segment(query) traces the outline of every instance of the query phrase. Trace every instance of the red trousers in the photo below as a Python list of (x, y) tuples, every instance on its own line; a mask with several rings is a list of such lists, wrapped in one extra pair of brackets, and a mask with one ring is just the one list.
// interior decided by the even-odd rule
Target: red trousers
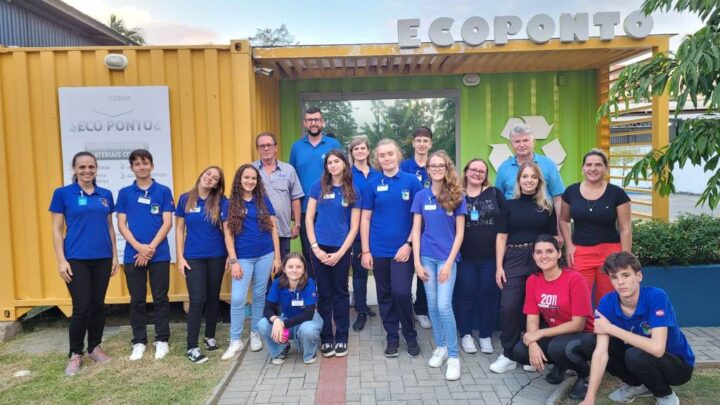
[(575, 268), (584, 278), (588, 284), (591, 292), (595, 286), (594, 294), (593, 307), (597, 306), (601, 297), (614, 290), (609, 278), (601, 269), (606, 258), (610, 253), (620, 252), (622, 248), (620, 243), (603, 243), (593, 246), (582, 246), (576, 245), (574, 255)]

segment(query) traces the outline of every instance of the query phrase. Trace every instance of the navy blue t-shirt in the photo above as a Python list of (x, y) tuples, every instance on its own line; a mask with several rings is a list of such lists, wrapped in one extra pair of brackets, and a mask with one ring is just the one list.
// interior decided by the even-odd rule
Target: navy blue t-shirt
[(332, 192), (322, 195), (321, 180), (317, 180), (311, 187), (309, 193), (309, 197), (317, 200), (315, 223), (314, 225), (315, 235), (318, 244), (333, 247), (341, 247), (350, 230), (351, 214), (352, 209), (357, 208), (361, 208), (361, 199), (362, 197), (357, 188), (353, 186), (357, 200), (350, 206), (343, 196), (342, 188), (338, 186), (332, 186)]
[[(142, 244), (147, 244), (151, 242), (163, 224), (163, 212), (175, 212), (173, 195), (168, 187), (153, 181), (149, 188), (144, 190), (137, 186), (136, 182), (129, 186), (123, 188), (119, 191), (116, 212), (126, 214), (128, 227), (137, 241)], [(167, 261), (171, 259), (167, 237), (156, 247), (156, 253), (149, 262)], [(126, 242), (124, 253), (124, 263), (134, 263), (134, 256), (138, 253), (131, 244)]]
[[(255, 197), (250, 201), (245, 201), (245, 206), (247, 213), (243, 221), (242, 231), (234, 236), (234, 242), (236, 257), (241, 259), (261, 257), (274, 251), (271, 231), (266, 231), (261, 229), (258, 219), (258, 211)], [(223, 222), (227, 221), (229, 213), (230, 204), (230, 200), (225, 200), (222, 207), (221, 214), (221, 218)], [(274, 217), (275, 211), (268, 197), (264, 196), (263, 198), (269, 214)]]
[(400, 169), (405, 172), (415, 175), (418, 180), (424, 188), (429, 188), (431, 183), (425, 166), (421, 166), (416, 162), (414, 158), (410, 158), (405, 160), (400, 163)]
[(84, 260), (108, 258), (113, 257), (113, 247), (108, 224), (108, 217), (114, 210), (113, 194), (108, 190), (96, 186), (94, 192), (90, 195), (85, 194), (77, 183), (55, 189), (48, 211), (55, 213), (60, 213), (64, 215), (67, 229), (64, 241), (64, 252), (66, 259)]
[(659, 288), (651, 287), (641, 287), (637, 306), (634, 314), (628, 318), (622, 311), (620, 298), (617, 292), (613, 291), (605, 295), (601, 300), (597, 309), (604, 316), (614, 325), (643, 337), (651, 337), (651, 329), (658, 327), (668, 327), (666, 347), (666, 352), (679, 356), (690, 366), (694, 366), (695, 356), (679, 326), (675, 316), (675, 311), (669, 298), (665, 291)]
[[(421, 236), (420, 247), (420, 252), (421, 256), (425, 256), (437, 260), (446, 260), (449, 256), (454, 240), (456, 233), (456, 217), (467, 214), (466, 202), (463, 197), (460, 205), (453, 210), (447, 211), (441, 207), (431, 189), (427, 188), (420, 191), (415, 195), (411, 209), (414, 214), (421, 214), (423, 219), (424, 229)], [(458, 251), (455, 261), (461, 261), (461, 256)]]
[[(286, 319), (292, 319), (304, 311), (306, 306), (317, 305), (317, 289), (313, 278), (308, 278), (306, 285), (303, 289), (291, 291), (287, 288), (279, 288), (279, 278), (278, 276), (273, 282), (266, 298), (267, 302), (279, 303), (281, 308), (282, 314)], [(295, 301), (298, 305), (292, 306), (293, 301)], [(299, 301), (302, 301), (302, 305), (300, 305)]]
[[(185, 193), (180, 196), (175, 214), (178, 217), (185, 218), (186, 234), (184, 244), (184, 255), (185, 259), (196, 259), (228, 256), (227, 255), (223, 232), (221, 226), (221, 219), (218, 218), (218, 224), (213, 224), (208, 215), (206, 208), (206, 201), (198, 197), (195, 207), (186, 211), (186, 205), (189, 193)], [(227, 197), (221, 196), (219, 205), (220, 210)], [(183, 241), (176, 241), (177, 244)]]
[(400, 247), (409, 239), (413, 215), (410, 211), (414, 197), (423, 187), (414, 175), (399, 170), (394, 176), (389, 177), (383, 174), (368, 182), (362, 198), (362, 210), (372, 210), (369, 235), (370, 249), (374, 257), (385, 258), (393, 258)]

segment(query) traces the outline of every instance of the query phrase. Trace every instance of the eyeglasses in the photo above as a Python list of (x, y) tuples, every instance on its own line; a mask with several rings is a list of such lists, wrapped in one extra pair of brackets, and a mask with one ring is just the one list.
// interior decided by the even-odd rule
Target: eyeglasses
[(261, 149), (270, 149), (276, 146), (274, 145), (276, 144), (261, 144), (256, 146), (258, 147), (256, 148)]
[(307, 118), (303, 120), (308, 123), (318, 123), (322, 122), (323, 119), (321, 118)]
[(432, 170), (439, 170), (447, 168), (445, 164), (431, 164), (433, 165), (428, 165), (427, 167)]
[(467, 172), (471, 172), (479, 174), (486, 174), (486, 171), (478, 169), (472, 168), (468, 168)]

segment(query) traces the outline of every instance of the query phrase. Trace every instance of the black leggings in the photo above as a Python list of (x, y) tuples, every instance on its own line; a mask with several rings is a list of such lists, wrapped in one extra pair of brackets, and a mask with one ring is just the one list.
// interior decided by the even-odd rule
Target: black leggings
[(68, 260), (73, 274), (71, 281), (67, 284), (72, 300), (73, 309), (69, 327), (70, 354), (83, 354), (84, 343), (86, 332), (88, 343), (87, 349), (90, 353), (101, 343), (105, 324), (105, 315), (104, 300), (109, 282), (112, 265), (112, 258), (104, 259), (82, 260)]
[[(580, 350), (581, 338), (590, 333), (576, 333), (543, 338), (537, 342), (543, 351), (548, 361), (548, 363), (576, 371), (579, 377), (584, 378), (588, 377), (590, 370), (586, 359)], [(529, 348), (521, 341), (514, 347), (512, 359), (526, 365), (530, 365), (529, 356)]]
[[(662, 357), (658, 358), (642, 350), (626, 344), (619, 339), (611, 337), (608, 350), (608, 358), (607, 371), (627, 384), (633, 386), (645, 385), (655, 397), (662, 397), (672, 394), (671, 386), (683, 385), (690, 380), (693, 372), (693, 367), (689, 365), (679, 356), (666, 352)], [(585, 357), (590, 359), (596, 344), (596, 335), (588, 334), (581, 339), (581, 349)]]
[(187, 319), (187, 350), (197, 348), (203, 312), (205, 310), (205, 338), (214, 338), (215, 336), (220, 301), (219, 296), (225, 268), (226, 256), (220, 257), (187, 260), (191, 270), (185, 270), (186, 283), (189, 296), (189, 307)]

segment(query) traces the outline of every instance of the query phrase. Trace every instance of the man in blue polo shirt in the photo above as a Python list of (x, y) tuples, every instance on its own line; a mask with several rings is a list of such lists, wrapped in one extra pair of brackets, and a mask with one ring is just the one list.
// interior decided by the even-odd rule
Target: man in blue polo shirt
[[(561, 201), (561, 197), (565, 189), (562, 179), (555, 163), (550, 159), (534, 152), (535, 142), (531, 128), (523, 123), (514, 127), (510, 134), (510, 141), (515, 155), (504, 161), (498, 169), (497, 173), (495, 186), (503, 192), (505, 198), (509, 200), (513, 198), (517, 173), (521, 164), (530, 161), (535, 162), (540, 168), (546, 181), (547, 189), (547, 195), (551, 197), (554, 209), (558, 218), (560, 217)], [(557, 238), (561, 238), (559, 230)]]
[(131, 296), (130, 311), (130, 321), (133, 332), (131, 361), (140, 360), (145, 352), (147, 342), (146, 285), (149, 278), (154, 307), (155, 333), (155, 359), (162, 359), (169, 351), (168, 341), (170, 336), (169, 319), (170, 306), (168, 297), (170, 253), (167, 235), (172, 226), (172, 214), (174, 210), (173, 196), (169, 188), (154, 181), (151, 175), (153, 168), (153, 158), (149, 151), (142, 149), (132, 151), (128, 159), (136, 179), (132, 185), (123, 188), (119, 191), (116, 209), (118, 213), (118, 227), (126, 242), (124, 253), (124, 266), (128, 290)]
[(628, 403), (640, 396), (653, 394), (659, 404), (679, 404), (679, 399), (670, 387), (684, 384), (690, 380), (694, 369), (695, 356), (677, 322), (672, 304), (666, 293), (658, 288), (641, 286), (642, 277), (641, 266), (637, 258), (630, 252), (618, 252), (608, 256), (602, 269), (610, 278), (615, 290), (602, 298), (596, 312), (594, 335), (583, 336), (581, 350), (586, 359), (591, 357), (591, 371), (584, 404), (594, 404), (596, 394), (605, 370), (622, 380), (624, 384), (620, 388), (609, 395), (610, 400), (620, 403)]
[[(333, 149), (342, 149), (341, 145), (335, 138), (329, 137), (323, 132), (324, 123), (320, 109), (316, 107), (310, 107), (305, 111), (303, 124), (307, 134), (294, 143), (291, 149), (289, 163), (294, 167), (305, 195), (302, 201), (300, 224), (305, 224), (305, 215), (308, 197), (307, 193), (313, 183), (321, 177), (326, 153)], [(305, 229), (300, 227), (300, 236), (303, 254), (309, 262), (311, 251), (310, 246)]]

